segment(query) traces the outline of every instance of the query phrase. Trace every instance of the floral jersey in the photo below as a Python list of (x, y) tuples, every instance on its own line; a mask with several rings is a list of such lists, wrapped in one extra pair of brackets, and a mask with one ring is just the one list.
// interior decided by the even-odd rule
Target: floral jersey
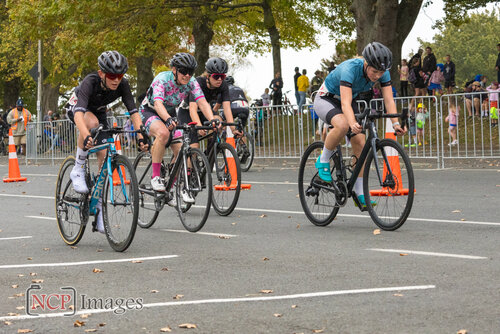
[(205, 97), (204, 94), (195, 78), (191, 77), (190, 81), (185, 85), (178, 85), (175, 81), (175, 77), (172, 71), (166, 71), (158, 74), (154, 79), (140, 107), (141, 113), (145, 108), (147, 106), (154, 110), (154, 104), (155, 100), (160, 100), (169, 112), (174, 109), (185, 99), (192, 93), (196, 101)]

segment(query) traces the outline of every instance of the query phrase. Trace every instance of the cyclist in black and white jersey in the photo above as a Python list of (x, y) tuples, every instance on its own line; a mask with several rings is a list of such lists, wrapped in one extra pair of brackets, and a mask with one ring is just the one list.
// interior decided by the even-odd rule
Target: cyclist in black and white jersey
[[(79, 131), (75, 161), (75, 165), (70, 175), (75, 191), (84, 194), (89, 192), (84, 175), (84, 167), (88, 151), (93, 145), (94, 138), (90, 136), (90, 129), (95, 128), (101, 123), (106, 130), (108, 128), (107, 117), (107, 105), (121, 97), (129, 113), (135, 128), (138, 129), (143, 125), (133, 98), (128, 80), (124, 76), (128, 68), (128, 61), (123, 55), (116, 51), (105, 51), (98, 58), (99, 70), (86, 76), (73, 93), (65, 107), (69, 118), (77, 127)], [(140, 150), (148, 150), (142, 135), (138, 134), (138, 139)], [(97, 156), (99, 165), (103, 163), (106, 151), (98, 151)], [(102, 214), (98, 215), (97, 227), (99, 231), (103, 231)], [(98, 138), (98, 144), (106, 142), (106, 138)]]
[[(241, 121), (243, 127), (246, 126), (249, 114), (249, 104), (244, 92), (241, 88), (235, 85), (234, 77), (228, 76), (225, 80), (228, 86), (231, 112), (233, 117), (234, 118), (238, 117)], [(214, 107), (214, 111), (218, 110), (222, 104), (222, 97), (220, 94), (218, 100)], [(225, 119), (224, 115), (221, 116)]]

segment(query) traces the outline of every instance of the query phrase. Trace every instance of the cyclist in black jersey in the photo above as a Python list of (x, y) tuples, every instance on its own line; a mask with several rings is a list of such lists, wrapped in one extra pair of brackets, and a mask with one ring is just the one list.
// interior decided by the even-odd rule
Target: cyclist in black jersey
[[(244, 92), (242, 89), (234, 84), (235, 82), (233, 76), (228, 76), (225, 80), (228, 86), (231, 110), (233, 118), (238, 117), (241, 121), (243, 127), (246, 126), (249, 114), (249, 106), (248, 101)], [(220, 94), (217, 102), (213, 108), (214, 112), (218, 111), (222, 103), (222, 97)]]
[[(224, 82), (228, 68), (226, 61), (221, 58), (213, 57), (208, 60), (205, 65), (206, 70), (204, 74), (196, 79), (203, 92), (208, 103), (212, 105), (216, 103), (219, 97), (222, 102), (223, 111), (227, 122), (232, 123), (234, 120), (231, 112), (229, 91), (227, 83)], [(204, 122), (212, 119), (213, 113), (211, 109), (209, 111), (203, 110), (199, 113), (194, 94), (190, 94), (185, 100), (178, 112), (179, 122), (186, 124), (193, 121), (201, 125)], [(198, 138), (197, 134), (191, 137), (192, 146), (199, 147)], [(241, 133), (232, 125), (231, 130), (235, 136), (241, 136)], [(219, 120), (222, 120), (221, 116), (215, 115)]]
[[(121, 97), (129, 113), (135, 128), (139, 129), (143, 124), (137, 111), (128, 80), (124, 76), (128, 68), (128, 61), (123, 55), (116, 51), (105, 51), (98, 58), (99, 70), (86, 76), (71, 96), (65, 107), (69, 118), (77, 127), (79, 131), (75, 164), (70, 176), (75, 192), (86, 194), (89, 190), (84, 177), (84, 167), (88, 151), (93, 145), (94, 138), (90, 136), (90, 129), (102, 124), (106, 130), (108, 126), (106, 112), (108, 104)], [(138, 134), (138, 142), (141, 150), (147, 150), (147, 146), (142, 135)], [(98, 151), (97, 155), (99, 166), (104, 161), (106, 151)], [(102, 214), (99, 214), (97, 228), (103, 233)], [(106, 142), (106, 138), (98, 138), (98, 143)]]

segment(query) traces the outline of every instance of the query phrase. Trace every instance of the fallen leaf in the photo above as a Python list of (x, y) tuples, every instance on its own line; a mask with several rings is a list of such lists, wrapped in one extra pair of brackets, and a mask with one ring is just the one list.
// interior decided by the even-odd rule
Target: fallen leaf
[(296, 198), (299, 198), (299, 194), (298, 195), (297, 193)]
[(169, 326), (167, 327), (162, 328), (161, 327), (160, 332), (171, 332), (172, 330)]
[(299, 306), (295, 305), (292, 305), (291, 308), (297, 308)]
[(13, 323), (9, 321), (4, 321), (4, 324), (8, 326), (12, 325)]
[(14, 313), (10, 312), (6, 314), (9, 316), (18, 316), (21, 314), (17, 313)]
[(74, 310), (74, 305), (70, 305), (68, 308), (71, 310)]
[(130, 262), (134, 263), (143, 263), (143, 261), (139, 260), (134, 260)]
[(26, 275), (22, 274), (18, 274), (18, 277), (24, 277)]
[(86, 319), (91, 315), (89, 314), (82, 314), (80, 317), (84, 319)]
[(261, 218), (267, 217), (267, 215), (265, 214), (260, 215), (262, 216), (258, 216)]
[(163, 271), (168, 271), (168, 268), (166, 267), (164, 267), (160, 270)]
[(35, 272), (28, 274), (31, 276), (37, 276), (37, 273), (33, 273)]
[(457, 334), (466, 334), (469, 332), (465, 329), (462, 329), (458, 331)]
[(172, 298), (178, 300), (180, 299), (185, 295), (179, 294), (176, 295)]
[(86, 329), (85, 332), (95, 332), (98, 330), (96, 329)]
[(392, 294), (397, 297), (402, 297), (403, 295), (404, 294), (397, 293), (396, 294)]
[(406, 256), (409, 254), (405, 253), (400, 253), (400, 256)]
[(74, 323), (74, 327), (80, 327), (85, 326), (85, 322), (78, 320), (77, 319)]
[(27, 260), (32, 260), (32, 258), (30, 257), (28, 257)]
[(32, 283), (43, 283), (44, 280), (42, 279), (34, 279), (33, 278)]
[(19, 287), (19, 285), (15, 284), (16, 285), (11, 285), (11, 287), (15, 289)]
[(34, 331), (30, 329), (18, 329), (17, 333), (29, 333)]
[(178, 325), (179, 328), (186, 328), (191, 329), (195, 329), (198, 327), (195, 324), (186, 323)]
[(156, 290), (150, 290), (150, 293), (157, 293), (160, 291)]
[(49, 248), (43, 248), (44, 251), (49, 251), (51, 249)]
[(381, 234), (381, 230), (379, 229), (375, 229), (373, 232), (374, 235), (378, 235)]
[(282, 317), (282, 314), (276, 313), (272, 315), (274, 315), (274, 317)]
[(230, 224), (233, 225), (233, 226), (237, 224), (238, 223), (234, 222)]
[(12, 296), (9, 296), (8, 299), (14, 299), (16, 297)]
[(466, 221), (466, 219), (462, 218), (461, 221)]
[(314, 333), (323, 333), (324, 331), (324, 329), (316, 329), (311, 331)]
[(77, 246), (71, 246), (71, 249), (77, 249)]
[(16, 310), (20, 310), (24, 309), (24, 306), (20, 306), (16, 307)]
[(460, 210), (453, 210), (452, 213), (459, 213), (462, 211)]
[(106, 326), (106, 323), (98, 323), (100, 324), (97, 326), (102, 327)]
[(273, 290), (267, 289), (262, 289), (264, 290), (260, 290), (260, 293), (267, 294), (273, 293)]
[(300, 228), (300, 224), (297, 224), (296, 228), (299, 229)]
[(103, 272), (101, 269), (95, 268), (93, 270), (94, 273), (99, 273)]
[(262, 261), (269, 261), (269, 258), (265, 257), (264, 258), (263, 256)]
[(97, 249), (96, 252), (103, 252), (103, 249)]
[(230, 239), (230, 237), (228, 236), (219, 235), (218, 238), (221, 239)]

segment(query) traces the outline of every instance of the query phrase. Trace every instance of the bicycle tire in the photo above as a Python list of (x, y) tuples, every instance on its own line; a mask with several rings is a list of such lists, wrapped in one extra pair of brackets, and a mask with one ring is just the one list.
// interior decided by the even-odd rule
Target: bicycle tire
[[(209, 168), (209, 164), (208, 160), (204, 154), (200, 149), (191, 147), (186, 154), (186, 161), (190, 161), (191, 165), (191, 173), (188, 177), (188, 183), (185, 179), (183, 161), (180, 167), (176, 185), (176, 191), (177, 209), (181, 222), (186, 230), (193, 232), (199, 231), (205, 224), (210, 211), (212, 195), (212, 185), (211, 174), (208, 172)], [(196, 203), (184, 203), (182, 197), (181, 192), (187, 183), (187, 192), (195, 199)]]
[(148, 194), (143, 190), (152, 191), (151, 181), (152, 167), (152, 160), (150, 152), (142, 152), (137, 155), (133, 165), (137, 177), (139, 189), (139, 212), (138, 225), (142, 228), (149, 228), (154, 225), (158, 217), (160, 211), (156, 210), (155, 197)]
[[(381, 187), (374, 161), (374, 153), (371, 149), (366, 160), (363, 181), (364, 193), (368, 211), (372, 219), (377, 226), (384, 230), (393, 231), (399, 228), (404, 224), (410, 213), (413, 204), (415, 187), (413, 170), (410, 159), (400, 144), (392, 139), (383, 139), (378, 142), (376, 147), (379, 164), (379, 169), (384, 181), (388, 187)], [(390, 164), (394, 181), (391, 186), (391, 178), (388, 177), (389, 169), (385, 167), (383, 154), (387, 154)], [(372, 206), (372, 201), (376, 204)]]
[[(317, 188), (312, 185), (313, 180), (317, 177), (317, 170), (315, 166), (316, 159), (320, 155), (324, 145), (320, 140), (311, 144), (306, 150), (303, 155), (300, 163), (298, 179), (299, 198), (306, 217), (316, 226), (327, 226), (334, 220), (340, 208), (336, 200), (335, 194), (326, 190)], [(337, 167), (330, 158), (330, 166), (334, 183), (337, 179), (336, 171)], [(312, 194), (307, 191), (312, 190)]]
[(246, 172), (249, 170), (253, 163), (255, 154), (255, 143), (252, 135), (250, 134), (245, 132), (246, 142), (246, 148), (248, 151), (249, 155), (246, 159), (245, 163), (242, 163), (242, 159), (244, 151), (244, 148), (241, 147), (241, 139), (238, 140), (236, 146), (236, 150), (238, 153), (238, 158), (240, 159), (240, 163), (242, 172)]
[[(111, 173), (117, 171), (120, 181), (116, 184), (107, 177), (104, 185), (103, 192), (102, 206), (104, 227), (106, 236), (111, 247), (118, 252), (123, 252), (129, 247), (134, 237), (137, 225), (139, 210), (139, 196), (138, 185), (136, 175), (132, 165), (127, 157), (120, 155), (112, 156), (111, 169)], [(110, 199), (110, 190), (113, 189), (114, 198)]]
[(79, 201), (84, 195), (79, 194), (74, 191), (70, 177), (70, 173), (75, 164), (75, 158), (72, 156), (68, 156), (63, 162), (60, 167), (56, 183), (55, 200), (56, 218), (60, 235), (65, 243), (71, 246), (76, 245), (82, 238), (86, 227), (85, 223), (81, 221), (80, 212)]
[[(212, 174), (211, 178), (214, 185), (214, 189), (212, 197), (212, 206), (217, 213), (222, 216), (226, 216), (232, 213), (236, 206), (238, 201), (241, 189), (241, 168), (239, 159), (235, 150), (229, 143), (217, 143), (217, 151), (214, 155), (210, 165), (210, 170)], [(237, 178), (236, 183), (233, 182), (231, 173), (230, 160), (231, 158), (235, 165)], [(216, 171), (214, 171), (214, 166), (217, 166)], [(228, 182), (230, 186), (227, 186)]]

